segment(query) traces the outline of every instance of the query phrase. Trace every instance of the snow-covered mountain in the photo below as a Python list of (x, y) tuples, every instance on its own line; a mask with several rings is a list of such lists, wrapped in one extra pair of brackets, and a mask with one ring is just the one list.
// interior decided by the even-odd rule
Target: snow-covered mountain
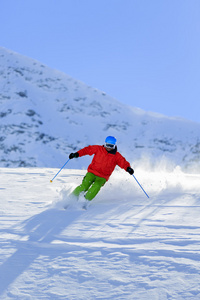
[[(200, 143), (199, 138), (200, 124), (188, 121), (145, 112), (139, 109), (125, 106), (104, 93), (73, 79), (67, 75), (44, 66), (38, 62), (7, 50), (0, 47), (0, 166), (5, 167), (25, 166), (27, 168), (0, 168), (1, 196), (0, 228), (0, 298), (7, 300), (17, 299), (24, 300), (31, 299), (68, 300), (118, 299), (122, 300), (173, 299), (179, 300), (186, 299), (196, 300), (200, 298), (199, 282), (200, 274), (199, 232), (200, 227), (199, 214), (199, 174), (189, 174), (182, 171), (177, 165), (189, 171), (200, 170)], [(62, 170), (53, 183), (49, 182), (58, 171), (49, 167), (61, 167), (68, 158), (69, 153), (89, 144), (103, 144), (106, 135), (113, 135), (117, 137), (119, 150), (136, 168), (136, 176), (150, 197), (146, 197), (142, 190), (132, 176), (122, 170), (116, 170), (104, 187), (91, 203), (87, 203), (88, 209), (83, 211), (81, 199), (72, 202), (68, 195), (81, 181), (86, 171), (78, 169), (86, 167), (90, 158), (82, 158), (71, 160), (66, 169)], [(166, 166), (174, 171), (165, 170)], [(44, 168), (31, 168), (35, 166)], [(68, 209), (62, 209), (67, 205)]]
[[(16, 167), (20, 166), (31, 167), (61, 167), (68, 158), (69, 153), (89, 144), (103, 144), (107, 135), (114, 135), (118, 141), (118, 149), (134, 166), (148, 160), (151, 166), (156, 163), (166, 160), (168, 165), (179, 165), (185, 169), (200, 169), (200, 124), (177, 118), (171, 118), (153, 113), (148, 113), (140, 109), (124, 105), (103, 92), (89, 86), (63, 73), (45, 66), (39, 62), (0, 47), (0, 167)], [(82, 158), (70, 163), (69, 168), (85, 168), (88, 163), (88, 158)]]

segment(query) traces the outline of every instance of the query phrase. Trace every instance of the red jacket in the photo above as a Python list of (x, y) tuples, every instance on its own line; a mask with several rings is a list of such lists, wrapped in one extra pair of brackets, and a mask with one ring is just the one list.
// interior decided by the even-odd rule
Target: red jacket
[(91, 163), (88, 168), (88, 172), (90, 172), (97, 176), (102, 177), (108, 180), (110, 176), (114, 170), (116, 165), (117, 165), (125, 170), (129, 167), (130, 167), (130, 163), (115, 149), (115, 151), (108, 152), (104, 146), (94, 145), (93, 146), (89, 146), (82, 149), (78, 151), (79, 155), (79, 157), (86, 155), (94, 155), (93, 159)]

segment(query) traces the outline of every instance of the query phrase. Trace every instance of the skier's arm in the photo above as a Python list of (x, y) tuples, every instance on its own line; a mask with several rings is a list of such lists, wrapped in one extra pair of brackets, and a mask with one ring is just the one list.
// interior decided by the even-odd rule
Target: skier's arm
[(135, 172), (134, 171), (132, 167), (131, 169), (130, 163), (127, 161), (126, 160), (119, 152), (118, 157), (118, 162), (117, 164), (131, 175)]
[(90, 155), (90, 156), (96, 153), (98, 149), (99, 146), (95, 145), (91, 145), (93, 146), (89, 146), (85, 147), (82, 149), (78, 151), (79, 157), (85, 156), (86, 155)]
[(96, 153), (97, 149), (98, 146), (94, 145), (94, 146), (83, 147), (85, 148), (79, 150), (79, 151), (75, 153), (71, 153), (69, 156), (70, 160), (71, 159), (79, 157), (86, 155), (92, 155)]

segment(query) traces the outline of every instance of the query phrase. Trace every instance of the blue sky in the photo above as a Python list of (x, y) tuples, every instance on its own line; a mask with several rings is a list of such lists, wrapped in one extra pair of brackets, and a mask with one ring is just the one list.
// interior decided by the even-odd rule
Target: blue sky
[(0, 0), (0, 36), (1, 46), (38, 60), (52, 68), (60, 70), (90, 86), (100, 89), (123, 103), (149, 111), (153, 111), (170, 116), (178, 116), (200, 122), (200, 0), (194, 0)]

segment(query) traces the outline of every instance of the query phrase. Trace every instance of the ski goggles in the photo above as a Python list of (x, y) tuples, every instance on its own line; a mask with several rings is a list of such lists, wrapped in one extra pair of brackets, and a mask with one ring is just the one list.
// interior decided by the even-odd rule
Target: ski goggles
[(115, 145), (113, 144), (105, 143), (105, 147), (110, 149), (114, 149), (115, 147)]

